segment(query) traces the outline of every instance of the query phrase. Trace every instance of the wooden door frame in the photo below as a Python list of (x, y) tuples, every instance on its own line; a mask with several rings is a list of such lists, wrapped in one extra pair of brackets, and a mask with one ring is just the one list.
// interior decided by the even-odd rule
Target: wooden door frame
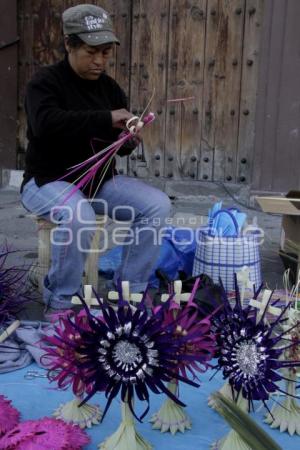
[(16, 165), (16, 143), (17, 121), (17, 84), (18, 78), (17, 74), (18, 64), (18, 42), (19, 40), (17, 32), (17, 0), (2, 0), (0, 3), (0, 27), (1, 31), (0, 40), (0, 65), (1, 69), (0, 74), (0, 169), (15, 169)]

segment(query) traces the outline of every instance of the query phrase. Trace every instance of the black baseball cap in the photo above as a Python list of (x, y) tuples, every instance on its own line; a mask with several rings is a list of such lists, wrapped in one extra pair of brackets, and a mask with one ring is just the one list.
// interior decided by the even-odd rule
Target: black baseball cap
[(69, 8), (63, 12), (62, 18), (63, 22), (63, 31), (65, 35), (69, 35), (74, 34), (80, 37), (82, 41), (91, 46), (101, 45), (107, 43), (115, 43), (119, 45), (120, 42), (114, 33), (113, 25), (108, 12), (98, 6), (90, 4), (81, 4), (70, 8)]

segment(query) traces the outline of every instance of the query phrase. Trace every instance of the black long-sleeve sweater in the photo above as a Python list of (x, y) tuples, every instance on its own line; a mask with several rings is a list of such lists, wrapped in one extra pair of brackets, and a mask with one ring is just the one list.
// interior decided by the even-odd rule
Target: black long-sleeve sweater
[[(126, 96), (117, 83), (105, 73), (101, 74), (98, 80), (87, 80), (80, 77), (73, 71), (66, 57), (63, 61), (41, 69), (28, 84), (25, 99), (25, 108), (27, 115), (28, 126), (27, 130), (28, 144), (25, 161), (26, 165), (22, 187), (33, 177), (39, 186), (58, 179), (66, 174), (68, 168), (86, 159), (116, 140), (121, 130), (112, 127), (112, 120), (110, 111), (127, 107)], [(129, 144), (124, 146), (118, 151), (118, 155), (122, 156), (130, 154), (134, 147)], [(110, 179), (115, 171), (115, 162), (113, 159), (103, 181)], [(81, 174), (77, 172), (63, 180), (72, 182)], [(93, 187), (97, 186), (100, 173), (97, 173), (93, 183)], [(85, 189), (85, 194), (90, 191), (89, 187)]]

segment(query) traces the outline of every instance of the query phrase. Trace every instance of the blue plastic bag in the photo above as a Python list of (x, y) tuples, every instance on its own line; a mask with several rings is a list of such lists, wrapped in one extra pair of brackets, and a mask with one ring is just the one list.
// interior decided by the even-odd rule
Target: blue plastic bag
[(222, 202), (218, 202), (213, 205), (208, 214), (208, 222), (210, 234), (213, 235), (229, 237), (235, 237), (239, 236), (247, 217), (245, 213), (240, 212), (238, 208), (222, 208)]

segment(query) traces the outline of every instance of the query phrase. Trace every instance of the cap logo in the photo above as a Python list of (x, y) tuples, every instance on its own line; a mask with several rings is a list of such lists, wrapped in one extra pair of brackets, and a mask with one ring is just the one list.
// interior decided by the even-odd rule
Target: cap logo
[(88, 31), (98, 30), (103, 28), (103, 24), (106, 23), (107, 19), (107, 15), (105, 14), (104, 13), (101, 17), (89, 16), (85, 16), (84, 18)]

